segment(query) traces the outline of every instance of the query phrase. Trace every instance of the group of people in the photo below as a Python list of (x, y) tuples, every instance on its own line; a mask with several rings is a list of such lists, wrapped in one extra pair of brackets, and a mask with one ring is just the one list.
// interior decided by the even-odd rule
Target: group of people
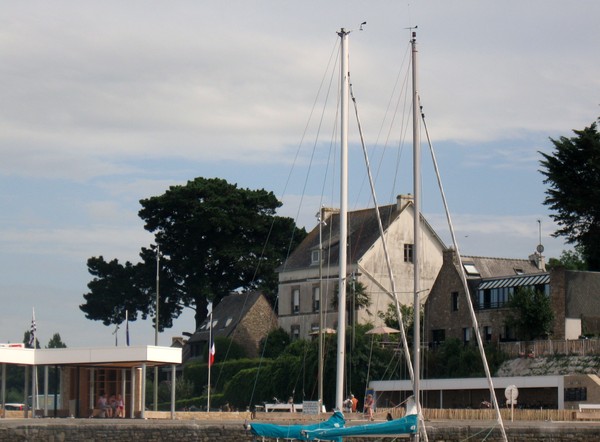
[(96, 408), (100, 410), (100, 417), (115, 418), (124, 418), (124, 402), (122, 396), (119, 394), (115, 395), (111, 395), (108, 400), (104, 393), (101, 393), (96, 404)]
[[(365, 398), (364, 404), (363, 411), (367, 418), (372, 421), (374, 419), (373, 416), (374, 400), (372, 394), (368, 394)], [(358, 408), (358, 401), (353, 394), (349, 394), (351, 395), (344, 401), (344, 408), (346, 412), (351, 413), (356, 413)]]

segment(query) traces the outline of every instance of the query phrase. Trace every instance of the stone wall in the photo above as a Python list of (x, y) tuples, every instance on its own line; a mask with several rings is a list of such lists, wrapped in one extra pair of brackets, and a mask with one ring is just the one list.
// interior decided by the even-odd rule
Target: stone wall
[[(222, 442), (251, 442), (255, 439), (243, 427), (241, 423), (221, 423), (215, 422), (203, 425), (196, 422), (173, 421), (163, 422), (138, 420), (134, 421), (122, 421), (112, 420), (106, 423), (91, 419), (37, 419), (33, 422), (9, 419), (0, 421), (0, 442), (41, 441), (56, 442), (71, 441), (75, 442), (109, 440), (113, 442), (172, 441), (191, 440), (201, 442), (217, 441)], [(559, 426), (557, 424), (541, 423), (537, 425), (527, 425), (506, 428), (509, 442), (594, 442), (600, 440), (600, 429), (597, 425)], [(433, 423), (427, 422), (428, 436), (430, 441), (457, 442), (467, 440), (485, 440), (489, 442), (498, 442), (502, 440), (499, 429), (493, 429), (495, 421), (469, 423), (455, 422)], [(391, 437), (377, 439), (382, 442), (390, 442), (398, 439)], [(374, 439), (351, 438), (355, 442), (368, 442)]]

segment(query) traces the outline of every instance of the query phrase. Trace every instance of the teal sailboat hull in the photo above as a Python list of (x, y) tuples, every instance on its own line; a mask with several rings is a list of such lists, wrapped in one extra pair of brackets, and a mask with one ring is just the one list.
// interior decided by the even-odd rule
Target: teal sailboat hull
[(251, 433), (256, 436), (271, 438), (278, 438), (290, 440), (301, 440), (305, 441), (314, 439), (303, 434), (308, 431), (315, 431), (329, 429), (335, 429), (344, 427), (345, 421), (343, 414), (339, 411), (335, 411), (331, 417), (327, 420), (316, 424), (308, 425), (280, 425), (265, 423), (253, 423), (249, 424)]
[(340, 438), (355, 436), (395, 436), (416, 434), (418, 427), (418, 417), (415, 413), (401, 418), (380, 423), (374, 423), (338, 428), (326, 428), (310, 430), (306, 429), (302, 433), (310, 440), (333, 441), (338, 441), (343, 440)]

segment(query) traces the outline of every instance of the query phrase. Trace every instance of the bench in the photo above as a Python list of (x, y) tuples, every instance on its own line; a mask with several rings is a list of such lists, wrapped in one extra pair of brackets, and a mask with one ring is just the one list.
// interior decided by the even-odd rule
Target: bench
[(600, 411), (600, 404), (579, 404), (579, 412), (583, 412), (587, 410), (596, 410)]
[(302, 404), (279, 403), (277, 404), (265, 404), (265, 411), (268, 412), (278, 411), (297, 412), (302, 412), (303, 408)]
[(600, 411), (593, 411), (581, 412), (575, 411), (574, 414), (574, 419), (577, 420), (600, 420)]
[(579, 411), (574, 412), (574, 420), (600, 420), (600, 404), (579, 404)]

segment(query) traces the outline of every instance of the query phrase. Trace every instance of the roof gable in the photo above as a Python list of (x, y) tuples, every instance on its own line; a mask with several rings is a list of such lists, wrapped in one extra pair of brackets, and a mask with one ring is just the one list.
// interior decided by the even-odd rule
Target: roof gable
[[(330, 215), (325, 219), (326, 225), (321, 226), (321, 236), (318, 225), (310, 231), (304, 240), (292, 253), (286, 261), (277, 271), (282, 272), (308, 268), (318, 263), (312, 261), (311, 251), (318, 251), (320, 236), (324, 253), (323, 259), (331, 266), (336, 266), (339, 262), (339, 243), (340, 239), (339, 212), (329, 211)], [(349, 253), (349, 262), (356, 262), (361, 259), (373, 244), (380, 239), (379, 226), (376, 209), (369, 208), (348, 212), (348, 227), (347, 231), (348, 237), (347, 241)], [(384, 233), (405, 212), (414, 210), (414, 204), (410, 196), (398, 196), (398, 203), (379, 207), (379, 212)], [(445, 249), (441, 240), (422, 215), (421, 220), (424, 226), (436, 239)]]
[[(235, 293), (224, 297), (218, 305), (214, 308), (212, 316), (213, 326), (212, 333), (216, 336), (230, 336), (248, 312), (263, 295), (259, 292), (249, 292), (247, 293)], [(207, 318), (194, 333), (188, 342), (208, 341), (209, 329), (209, 318)]]

